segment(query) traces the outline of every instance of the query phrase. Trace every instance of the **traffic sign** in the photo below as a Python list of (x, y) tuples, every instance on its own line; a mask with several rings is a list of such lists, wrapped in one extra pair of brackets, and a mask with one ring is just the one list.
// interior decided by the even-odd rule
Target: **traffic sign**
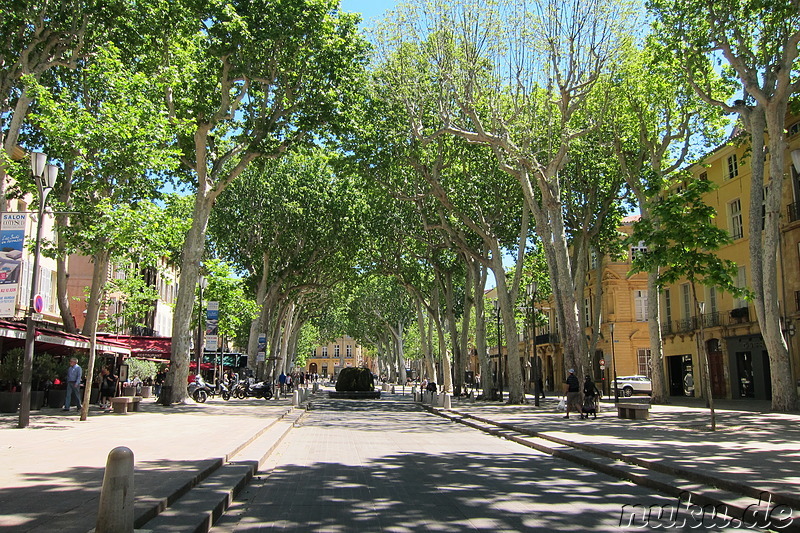
[(605, 365), (603, 364), (600, 365), (600, 370), (605, 370)]
[(604, 359), (600, 359), (599, 362), (599, 364), (602, 368), (605, 364), (605, 360)]
[(33, 301), (34, 311), (37, 313), (41, 313), (43, 310), (43, 298), (40, 294), (36, 294)]

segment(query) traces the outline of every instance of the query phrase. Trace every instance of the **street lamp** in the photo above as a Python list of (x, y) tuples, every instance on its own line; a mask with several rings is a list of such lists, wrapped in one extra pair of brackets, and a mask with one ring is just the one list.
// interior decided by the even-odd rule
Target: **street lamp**
[(38, 291), (38, 276), (44, 212), (47, 197), (55, 184), (58, 173), (58, 166), (46, 164), (47, 155), (39, 152), (31, 154), (31, 168), (33, 177), (36, 183), (39, 196), (37, 230), (35, 242), (33, 266), (31, 273), (31, 281), (29, 305), (26, 320), (26, 332), (20, 409), (18, 427), (23, 428), (27, 427), (29, 423), (32, 371), (34, 350), (35, 327), (33, 317), (35, 310), (35, 301)]
[(203, 312), (203, 291), (207, 285), (207, 278), (201, 275), (198, 280), (199, 294), (198, 330), (198, 341), (196, 347), (196, 354), (197, 360), (196, 375), (201, 375), (201, 364), (204, 353), (204, 335)]
[(502, 347), (500, 326), (501, 316), (501, 309), (498, 300), (494, 300), (494, 306), (497, 328), (498, 350), (498, 368), (497, 372), (500, 401), (503, 401), (503, 364)]
[(613, 381), (615, 401), (615, 405), (618, 404), (619, 398), (619, 392), (617, 380), (616, 362), (614, 340), (614, 325), (613, 321), (610, 325), (611, 340), (612, 358), (612, 364), (614, 381)]
[(534, 378), (534, 405), (538, 407), (540, 404), (539, 400), (541, 393), (539, 382), (540, 382), (540, 372), (541, 372), (537, 350), (536, 327), (536, 313), (535, 304), (537, 293), (537, 284), (535, 281), (528, 285), (528, 295), (531, 305), (531, 320), (533, 343), (533, 356)]

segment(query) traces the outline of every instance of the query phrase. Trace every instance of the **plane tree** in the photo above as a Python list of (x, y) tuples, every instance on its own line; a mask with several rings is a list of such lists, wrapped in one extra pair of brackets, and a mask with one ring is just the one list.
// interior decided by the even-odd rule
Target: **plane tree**
[(305, 302), (314, 300), (312, 295), (328, 291), (335, 285), (352, 279), (353, 258), (359, 249), (363, 236), (359, 214), (364, 205), (360, 192), (350, 177), (336, 174), (331, 165), (331, 154), (323, 150), (301, 150), (278, 160), (264, 159), (253, 164), (223, 193), (210, 221), (210, 253), (231, 262), (246, 278), (259, 309), (258, 317), (251, 322), (249, 338), (246, 343), (250, 357), (255, 362), (259, 333), (268, 333), (269, 344), (278, 365), (288, 364), (287, 350), (301, 325)]
[[(719, 2), (651, 0), (646, 4), (655, 18), (655, 32), (665, 52), (680, 59), (686, 78), (699, 97), (719, 108), (720, 112), (737, 115), (750, 140), (750, 205), (749, 242), (751, 285), (753, 292), (753, 304), (769, 358), (772, 387), (772, 408), (781, 411), (796, 410), (798, 395), (792, 376), (788, 344), (781, 325), (781, 313), (779, 308), (778, 269), (781, 206), (785, 169), (786, 139), (786, 118), (790, 99), (800, 90), (800, 80), (797, 75), (800, 37), (800, 6), (796, 0), (727, 0)], [(737, 96), (723, 99), (713, 92), (718, 74), (731, 86), (741, 88)]]
[(367, 45), (358, 32), (356, 15), (340, 12), (337, 0), (259, 0), (217, 3), (180, 3), (184, 20), (165, 30), (161, 76), (166, 85), (165, 96), (166, 109), (178, 132), (177, 141), (186, 178), (196, 193), (191, 225), (187, 233), (181, 259), (181, 275), (173, 323), (172, 363), (163, 400), (165, 404), (184, 400), (186, 393), (184, 385), (188, 374), (189, 332), (195, 288), (203, 255), (209, 216), (220, 195), (258, 158), (278, 158), (295, 145), (315, 143), (346, 124), (347, 112), (358, 92)]
[[(608, 94), (599, 83), (612, 70), (623, 41), (628, 38), (631, 19), (626, 5), (612, 1), (566, 3), (546, 0), (536, 2), (500, 1), (487, 6), (480, 2), (414, 2), (387, 25), (383, 38), (386, 51), (413, 49), (417, 51), (395, 69), (396, 95), (403, 101), (413, 121), (411, 131), (425, 143), (446, 134), (488, 147), (502, 170), (515, 178), (534, 223), (533, 227), (544, 246), (553, 283), (557, 315), (563, 338), (564, 365), (585, 368), (587, 347), (578, 312), (577, 291), (564, 215), (562, 174), (574, 142), (599, 126)], [(513, 324), (515, 298), (500, 298), (504, 323)], [(427, 114), (419, 102), (432, 101), (437, 114)]]
[[(613, 89), (616, 96), (610, 104), (613, 109), (610, 127), (614, 150), (627, 185), (634, 197), (642, 218), (657, 229), (665, 222), (655, 219), (651, 206), (667, 188), (674, 173), (687, 164), (700, 159), (702, 151), (707, 151), (722, 140), (722, 127), (725, 122), (712, 106), (696, 96), (675, 59), (661, 55), (651, 36), (643, 48), (630, 49), (615, 78)], [(648, 271), (647, 315), (651, 352), (650, 361), (653, 403), (667, 402), (667, 384), (664, 373), (658, 270)], [(712, 93), (721, 98), (724, 85), (718, 82)]]

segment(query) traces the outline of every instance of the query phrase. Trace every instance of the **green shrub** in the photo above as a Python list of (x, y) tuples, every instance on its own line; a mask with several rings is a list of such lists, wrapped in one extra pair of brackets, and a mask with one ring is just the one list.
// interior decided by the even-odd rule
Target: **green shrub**
[(336, 384), (336, 390), (341, 392), (345, 391), (349, 392), (354, 391), (374, 391), (374, 383), (372, 374), (370, 370), (366, 368), (345, 367), (341, 370), (338, 376)]
[(0, 383), (7, 388), (15, 386), (21, 381), (23, 368), (24, 354), (24, 348), (14, 348), (5, 353), (0, 361)]
[(34, 355), (32, 371), (32, 384), (33, 390), (44, 390), (44, 384), (55, 377), (59, 376), (60, 366), (55, 357), (48, 353), (43, 353)]
[(159, 365), (155, 362), (132, 358), (128, 358), (125, 362), (129, 367), (129, 379), (133, 380), (136, 376), (142, 381), (148, 378), (154, 377), (158, 372)]

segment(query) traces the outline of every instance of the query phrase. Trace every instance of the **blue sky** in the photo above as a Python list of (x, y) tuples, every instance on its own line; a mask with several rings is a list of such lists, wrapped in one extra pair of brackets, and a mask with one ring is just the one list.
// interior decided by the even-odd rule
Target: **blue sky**
[(385, 12), (391, 9), (399, 3), (398, 0), (341, 0), (341, 9), (348, 12), (357, 12), (362, 14), (362, 24), (369, 25), (371, 19), (377, 19), (382, 18)]

